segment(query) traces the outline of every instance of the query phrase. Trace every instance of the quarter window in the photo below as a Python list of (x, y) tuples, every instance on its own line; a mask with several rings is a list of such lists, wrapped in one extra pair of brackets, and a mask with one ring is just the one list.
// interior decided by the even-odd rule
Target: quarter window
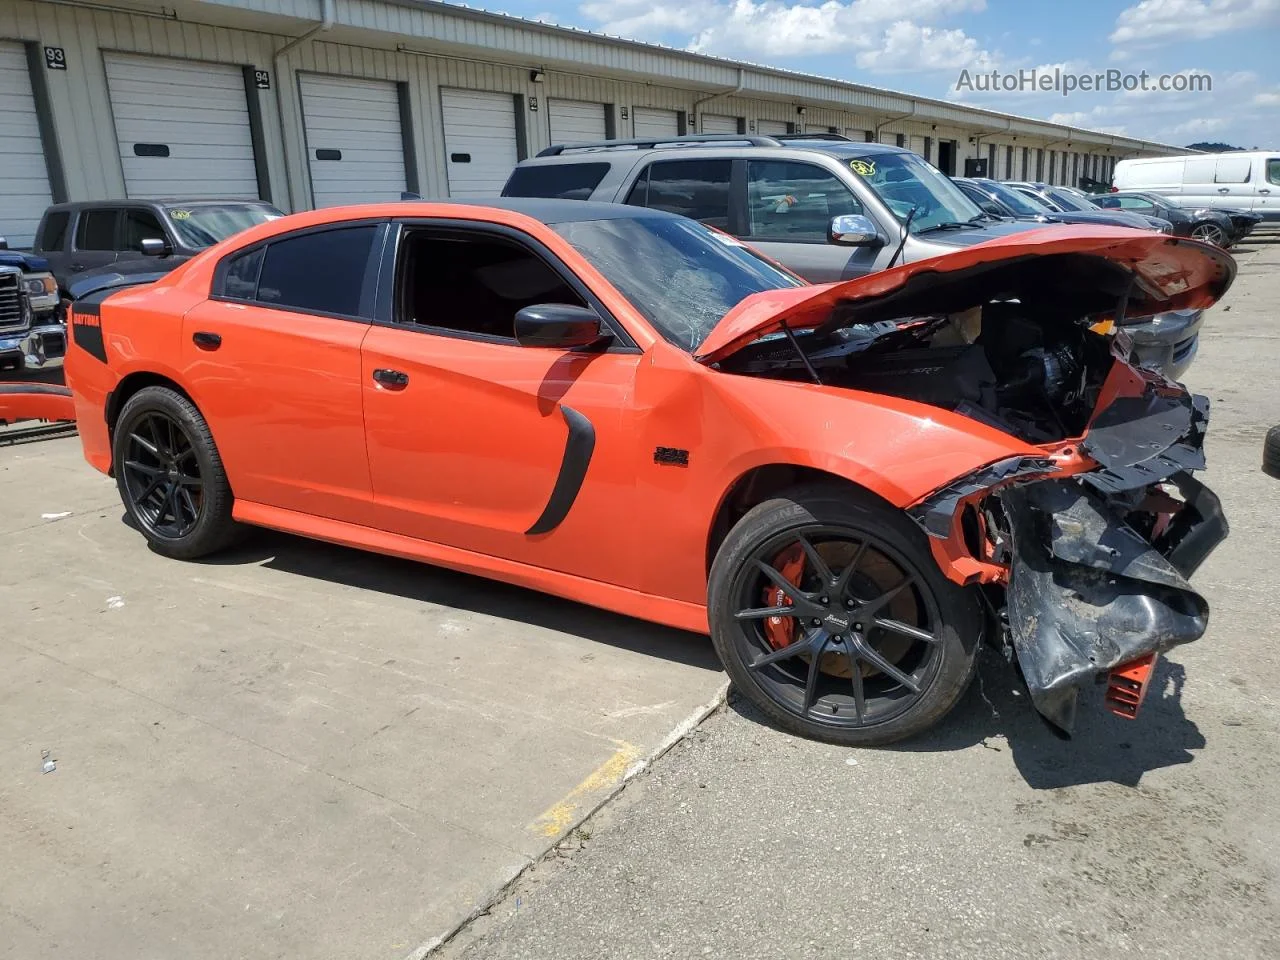
[(659, 209), (688, 217), (727, 231), (729, 224), (729, 210), (731, 161), (727, 159), (702, 159), (696, 160), (662, 161), (651, 164), (642, 178), (636, 183), (627, 199), (628, 204)]
[[(258, 277), (256, 300), (264, 304), (297, 310), (359, 317), (362, 289), (376, 228), (373, 224), (320, 231), (291, 237), (271, 243), (266, 247)], [(249, 264), (242, 266), (247, 278)]]
[(563, 163), (537, 166), (519, 167), (515, 169), (503, 190), (502, 195), (509, 197), (526, 197), (576, 199), (587, 200), (609, 170), (608, 163)]
[(115, 251), (115, 228), (117, 211), (113, 209), (95, 209), (82, 212), (76, 235), (76, 249), (86, 251)]
[(839, 215), (863, 213), (863, 209), (848, 187), (833, 174), (815, 165), (792, 161), (752, 161), (748, 164), (749, 237), (793, 241), (826, 242), (831, 218)]
[(229, 298), (240, 300), (252, 300), (256, 297), (259, 277), (266, 250), (264, 246), (239, 255), (229, 262), (223, 281), (223, 295)]
[(1266, 169), (1266, 177), (1268, 182), (1276, 185), (1280, 185), (1280, 158), (1271, 158), (1267, 160)]

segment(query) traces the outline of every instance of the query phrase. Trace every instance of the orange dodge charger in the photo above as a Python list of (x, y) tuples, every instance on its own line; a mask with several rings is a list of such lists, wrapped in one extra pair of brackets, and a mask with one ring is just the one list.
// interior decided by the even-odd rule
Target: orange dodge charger
[(847, 282), (810, 287), (731, 237), (677, 215), (620, 205), (532, 199), (480, 205), (412, 202), (312, 211), (252, 227), (147, 285), (98, 289), (73, 303), (66, 370), (87, 460), (116, 479), (127, 512), (156, 551), (184, 560), (222, 549), (247, 525), (258, 525), (495, 578), (710, 636), (737, 689), (781, 726), (843, 744), (881, 744), (923, 731), (949, 711), (970, 681), (983, 638), (1017, 660), (1037, 709), (1059, 729), (1071, 730), (1080, 686), (1102, 678), (1111, 710), (1135, 715), (1158, 653), (1203, 634), (1208, 606), (1187, 579), (1228, 532), (1218, 499), (1191, 475), (1202, 465), (1208, 401), (1130, 362), (1125, 323), (1165, 310), (1209, 307), (1235, 276), (1230, 255), (1197, 242), (1119, 228), (1051, 226)]

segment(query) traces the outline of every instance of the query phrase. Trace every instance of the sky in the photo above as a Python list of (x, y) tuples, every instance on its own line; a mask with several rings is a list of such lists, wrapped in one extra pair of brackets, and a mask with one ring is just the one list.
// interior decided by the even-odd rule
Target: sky
[[(1268, 149), (1280, 147), (1280, 0), (1078, 0), (1051, 2), (1024, 0), (604, 0), (472, 0), (468, 5), (670, 46), (1015, 113), (1061, 123), (1176, 144), (1211, 141)], [(1212, 89), (1193, 92), (1135, 91), (983, 91), (978, 73), (1014, 74), (1036, 68), (1041, 77), (1057, 68), (1075, 74), (1148, 72), (1154, 85), (1161, 75), (1208, 75)], [(970, 84), (956, 89), (966, 69)]]

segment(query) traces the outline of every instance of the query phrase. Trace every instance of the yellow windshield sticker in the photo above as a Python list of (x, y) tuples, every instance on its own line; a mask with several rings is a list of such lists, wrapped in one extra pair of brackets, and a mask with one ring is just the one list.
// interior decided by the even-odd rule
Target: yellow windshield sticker
[(862, 176), (871, 176), (875, 174), (875, 166), (874, 161), (857, 159), (849, 161), (850, 168), (856, 173)]
[(189, 218), (191, 214), (189, 210), (173, 210), (170, 214), (174, 220), (184, 220)]

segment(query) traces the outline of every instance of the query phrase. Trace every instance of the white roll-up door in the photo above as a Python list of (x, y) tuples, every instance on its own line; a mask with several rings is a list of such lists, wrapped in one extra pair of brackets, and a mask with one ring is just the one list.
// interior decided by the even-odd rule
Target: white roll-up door
[(773, 120), (759, 119), (756, 125), (756, 132), (762, 135), (771, 136), (786, 135), (788, 132), (788, 126), (786, 122)]
[(873, 127), (869, 126), (865, 128), (845, 128), (844, 135), (848, 138), (856, 142), (866, 142), (868, 138), (868, 132), (872, 131)]
[(448, 188), (450, 197), (497, 197), (519, 159), (514, 95), (510, 94), (456, 89), (441, 89), (441, 96)]
[(716, 134), (739, 134), (739, 118), (724, 115), (704, 114), (701, 119), (702, 126), (701, 133)]
[(910, 135), (908, 143), (908, 148), (913, 152), (924, 157), (925, 149), (925, 138), (922, 136)]
[(397, 201), (407, 188), (404, 144), (398, 88), (394, 82), (299, 73), (313, 205), (317, 208), (346, 204)]
[(552, 145), (598, 141), (606, 139), (605, 105), (601, 103), (567, 100), (551, 98), (548, 102), (548, 109), (550, 140)]
[(679, 135), (679, 116), (678, 111), (643, 107), (635, 107), (633, 115), (634, 129), (634, 137), (639, 138), (649, 138), (674, 137)]
[(887, 131), (881, 131), (879, 135), (879, 142), (883, 144), (896, 145), (897, 143), (898, 133)]
[(0, 236), (4, 236), (12, 247), (29, 247), (44, 209), (52, 200), (25, 49), (20, 43), (0, 43)]
[(131, 198), (258, 198), (259, 189), (242, 66), (108, 52), (103, 57), (127, 196)]

